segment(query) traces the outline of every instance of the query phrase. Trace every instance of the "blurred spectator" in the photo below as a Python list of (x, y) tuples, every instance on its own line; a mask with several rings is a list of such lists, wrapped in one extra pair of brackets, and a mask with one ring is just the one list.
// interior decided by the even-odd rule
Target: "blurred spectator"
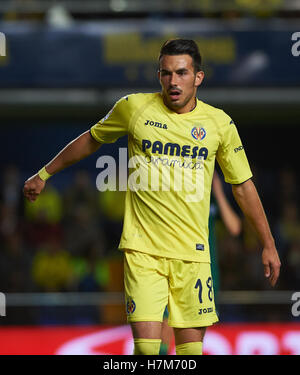
[(103, 256), (103, 250), (101, 245), (95, 242), (88, 245), (84, 254), (84, 256), (77, 256), (72, 258), (72, 262), (74, 275), (76, 280), (76, 289), (79, 291), (91, 292), (94, 291), (104, 291), (109, 281), (110, 277), (109, 272), (108, 259)]
[(217, 233), (219, 244), (220, 270), (222, 290), (260, 290), (269, 286), (264, 276), (262, 263), (261, 262), (261, 256), (262, 248), (257, 235), (249, 221), (243, 218), (242, 227), (242, 233), (240, 237), (233, 237), (220, 229), (220, 225)]
[(124, 215), (125, 199), (126, 192), (122, 191), (113, 191), (108, 190), (99, 193), (99, 203), (100, 213), (103, 219), (103, 224), (107, 239), (107, 243), (108, 249), (112, 251), (116, 249), (118, 246), (121, 235)]
[(284, 259), (284, 263), (286, 268), (284, 271), (284, 276), (285, 280), (287, 283), (286, 287), (291, 290), (299, 290), (300, 286), (300, 271), (299, 273), (300, 267), (300, 241), (299, 239), (297, 240), (292, 240), (283, 259)]
[(297, 206), (294, 201), (287, 201), (282, 208), (282, 215), (279, 221), (279, 234), (284, 247), (291, 242), (296, 242), (300, 241), (300, 230), (299, 211)]
[(239, 238), (233, 237), (229, 234), (225, 234), (219, 241), (219, 248), (220, 246), (219, 255), (220, 279), (221, 279), (220, 283), (222, 286), (222, 290), (237, 290), (244, 289), (245, 284), (244, 259), (244, 254), (242, 244)]
[(63, 215), (63, 208), (61, 195), (49, 182), (45, 188), (43, 196), (33, 204), (25, 200), (25, 217), (26, 221), (24, 227), (25, 237), (29, 244), (34, 247), (39, 246), (49, 240), (54, 239), (61, 241), (63, 237), (63, 230), (61, 222)]
[(54, 238), (43, 244), (37, 251), (33, 259), (32, 268), (32, 273), (33, 279), (40, 290), (46, 292), (61, 292), (70, 290), (73, 280), (71, 257), (69, 253), (63, 248), (60, 242)]
[(21, 234), (16, 232), (6, 236), (5, 242), (1, 244), (0, 253), (0, 290), (3, 292), (30, 292), (33, 286), (31, 274), (31, 267), (32, 259), (29, 251), (25, 248)]
[(69, 250), (73, 256), (84, 256), (87, 247), (92, 243), (97, 242), (101, 247), (100, 251), (105, 253), (106, 245), (106, 240), (103, 228), (99, 220), (98, 198), (96, 189), (93, 185), (89, 174), (84, 170), (80, 170), (75, 173), (74, 181), (70, 187), (64, 191), (64, 205), (65, 209), (64, 226), (65, 247)]
[(103, 232), (103, 230), (96, 219), (91, 215), (91, 212), (87, 206), (83, 204), (84, 205), (77, 205), (73, 214), (72, 219), (67, 220), (64, 227), (65, 245), (69, 252), (74, 256), (84, 256), (85, 248), (92, 242), (96, 242), (100, 244), (105, 248), (105, 238)]
[(13, 208), (17, 214), (21, 214), (22, 210), (23, 195), (21, 191), (21, 187), (20, 172), (18, 168), (14, 165), (11, 165), (6, 167), (2, 173), (2, 179), (0, 195), (1, 204), (8, 206)]
[(0, 233), (1, 235), (4, 239), (14, 233), (19, 228), (20, 222), (19, 217), (16, 213), (13, 207), (12, 207), (8, 205), (1, 205), (0, 208)]
[(14, 233), (20, 228), (21, 220), (23, 216), (23, 202), (24, 200), (22, 194), (20, 182), (20, 175), (19, 171), (17, 167), (13, 165), (6, 167), (2, 173), (2, 178), (0, 192), (0, 236), (4, 237), (9, 236)]
[(294, 169), (288, 166), (287, 166), (279, 170), (278, 177), (278, 184), (277, 201), (279, 204), (279, 211), (283, 209), (284, 205), (288, 202), (293, 202), (299, 207), (299, 185), (297, 180), (297, 176)]
[(300, 224), (299, 209), (294, 200), (282, 202), (282, 216), (278, 219), (277, 232), (276, 230), (277, 241), (279, 245), (280, 253), (284, 266), (282, 270), (282, 281), (286, 289), (293, 289), (295, 290), (300, 288), (300, 275), (299, 271), (300, 267)]
[(77, 170), (73, 180), (69, 187), (65, 190), (63, 195), (64, 207), (64, 217), (71, 220), (73, 216), (76, 215), (76, 208), (78, 205), (86, 207), (92, 217), (95, 218), (99, 215), (97, 208), (97, 191), (95, 187), (92, 183), (91, 178), (89, 174), (86, 170)]
[[(108, 260), (102, 257), (102, 246), (96, 243), (92, 243), (87, 246), (84, 256), (77, 256), (72, 258), (72, 263), (74, 278), (74, 290), (81, 292), (100, 292), (105, 291), (110, 278), (109, 271), (109, 265)], [(103, 313), (102, 306), (78, 306), (72, 309), (73, 322), (77, 324), (97, 324), (101, 320)]]

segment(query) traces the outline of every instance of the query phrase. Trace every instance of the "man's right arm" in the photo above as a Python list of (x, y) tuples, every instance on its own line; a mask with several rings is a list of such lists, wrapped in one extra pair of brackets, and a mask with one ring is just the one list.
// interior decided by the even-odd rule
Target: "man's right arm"
[[(89, 130), (72, 141), (65, 147), (45, 166), (46, 172), (52, 175), (59, 172), (67, 167), (72, 165), (85, 158), (93, 153), (98, 150), (101, 144), (94, 139), (91, 135)], [(25, 196), (30, 202), (34, 202), (45, 186), (45, 182), (39, 177), (38, 172), (25, 182), (23, 190)]]

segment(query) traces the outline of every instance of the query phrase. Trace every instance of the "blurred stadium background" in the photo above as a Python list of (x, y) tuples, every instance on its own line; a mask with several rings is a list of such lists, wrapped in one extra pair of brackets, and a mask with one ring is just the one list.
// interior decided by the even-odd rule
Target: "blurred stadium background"
[[(296, 0), (85, 0), (54, 1), (46, 0), (0, 0), (0, 116), (1, 122), (0, 181), (0, 290), (6, 297), (6, 315), (0, 317), (1, 354), (130, 354), (132, 349), (130, 330), (126, 323), (122, 283), (122, 254), (116, 250), (122, 226), (124, 196), (122, 192), (98, 192), (95, 185), (97, 175), (96, 160), (101, 155), (111, 155), (118, 159), (118, 148), (126, 146), (126, 139), (121, 139), (114, 145), (105, 145), (94, 155), (50, 179), (44, 193), (33, 206), (24, 201), (21, 190), (24, 180), (36, 172), (66, 144), (104, 116), (116, 100), (127, 93), (159, 90), (156, 74), (159, 47), (169, 37), (189, 37), (196, 40), (203, 55), (206, 78), (198, 93), (199, 98), (228, 112), (237, 125), (254, 172), (254, 178), (272, 228), (282, 262), (281, 277), (275, 289), (269, 287), (263, 276), (260, 255), (261, 248), (249, 224), (243, 220), (243, 232), (236, 238), (229, 235), (220, 220), (216, 221), (220, 283), (217, 304), (221, 322), (208, 331), (204, 346), (205, 354), (300, 354), (300, 324), (296, 305), (292, 313), (292, 294), (300, 289), (299, 159), (300, 79), (300, 58), (297, 43), (300, 26), (300, 1)], [(229, 186), (224, 185), (227, 196), (233, 204)]]

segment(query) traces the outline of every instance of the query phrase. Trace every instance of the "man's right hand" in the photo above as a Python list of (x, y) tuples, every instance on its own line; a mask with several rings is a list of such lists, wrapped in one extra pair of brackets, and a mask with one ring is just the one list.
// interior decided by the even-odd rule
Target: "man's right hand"
[(40, 178), (38, 174), (33, 175), (33, 176), (26, 180), (24, 186), (23, 191), (24, 195), (30, 202), (34, 202), (45, 186), (45, 181), (44, 181)]

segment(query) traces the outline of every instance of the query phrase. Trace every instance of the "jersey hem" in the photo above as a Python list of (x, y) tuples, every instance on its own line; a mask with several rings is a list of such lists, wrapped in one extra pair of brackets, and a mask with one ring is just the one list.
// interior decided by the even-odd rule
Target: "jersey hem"
[(126, 250), (135, 251), (147, 254), (152, 256), (156, 256), (162, 258), (172, 259), (176, 259), (184, 261), (202, 263), (211, 263), (211, 261), (209, 257), (198, 258), (196, 259), (192, 257), (182, 256), (171, 256), (168, 254), (161, 253), (150, 250), (140, 249), (138, 249), (134, 247), (129, 245), (125, 246), (121, 244), (118, 248), (118, 250), (125, 252)]

